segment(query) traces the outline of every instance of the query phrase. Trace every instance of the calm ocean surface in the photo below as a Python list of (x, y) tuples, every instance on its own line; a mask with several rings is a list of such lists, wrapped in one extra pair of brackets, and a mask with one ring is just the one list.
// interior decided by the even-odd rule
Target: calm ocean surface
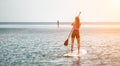
[[(80, 66), (80, 58), (74, 58), (68, 57), (70, 58), (64, 57), (63, 58), (63, 54), (67, 53), (69, 51), (69, 47), (71, 46), (65, 47), (63, 44), (67, 37), (71, 29), (71, 25), (70, 24), (64, 25), (60, 25), (58, 29), (58, 26), (56, 24), (38, 25), (34, 24), (36, 25), (17, 24), (0, 24), (0, 66)], [(119, 25), (115, 25), (111, 27), (110, 26), (92, 25), (82, 25), (81, 28), (81, 37), (90, 36), (96, 34), (96, 32), (94, 32), (87, 30), (85, 30), (92, 27), (93, 28), (99, 27), (97, 28), (103, 28), (104, 30), (105, 26), (107, 28), (118, 28), (120, 27)], [(90, 39), (85, 38), (85, 41)], [(95, 34), (91, 34), (89, 35), (89, 32)], [(101, 29), (97, 29), (98, 32)], [(85, 29), (84, 30), (83, 28), (85, 27)], [(75, 49), (77, 49), (76, 46)], [(108, 29), (106, 30), (109, 31)], [(69, 43), (71, 42), (70, 40)], [(102, 29), (101, 31), (103, 31)], [(84, 42), (83, 44), (85, 44)]]
[(52, 29), (48, 29), (38, 28), (40, 29), (34, 28), (0, 28), (0, 66), (67, 66), (65, 65), (69, 66), (69, 62), (67, 62), (67, 58), (63, 57), (63, 55), (68, 49), (64, 47), (63, 42), (65, 41), (70, 30), (71, 29), (57, 29), (59, 28)]

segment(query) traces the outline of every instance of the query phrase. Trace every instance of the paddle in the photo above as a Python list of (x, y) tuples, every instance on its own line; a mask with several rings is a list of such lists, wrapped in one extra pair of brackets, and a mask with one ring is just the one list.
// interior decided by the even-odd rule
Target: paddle
[(81, 12), (79, 12), (78, 17), (80, 16)]
[[(64, 42), (64, 46), (67, 46), (68, 44), (68, 40), (73, 30), (73, 27), (70, 32), (66, 41)], [(79, 12), (78, 17), (80, 16), (81, 12)]]
[(64, 42), (64, 46), (67, 46), (68, 44), (68, 40), (73, 30), (73, 27), (70, 32), (66, 41)]

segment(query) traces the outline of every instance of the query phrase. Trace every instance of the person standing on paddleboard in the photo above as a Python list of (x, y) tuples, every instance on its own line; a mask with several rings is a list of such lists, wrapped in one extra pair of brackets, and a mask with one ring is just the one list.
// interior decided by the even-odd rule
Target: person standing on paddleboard
[(80, 54), (80, 35), (79, 34), (80, 24), (81, 26), (79, 16), (77, 16), (76, 15), (75, 20), (71, 25), (73, 26), (73, 31), (71, 37), (72, 42), (71, 47), (71, 53), (73, 53), (74, 44), (74, 40), (76, 36), (78, 47), (78, 54)]

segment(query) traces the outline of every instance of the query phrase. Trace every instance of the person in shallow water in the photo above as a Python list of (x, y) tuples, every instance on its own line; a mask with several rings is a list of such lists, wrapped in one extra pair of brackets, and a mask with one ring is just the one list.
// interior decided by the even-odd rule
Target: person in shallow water
[(59, 20), (57, 20), (57, 26), (59, 29)]
[(73, 31), (71, 35), (72, 44), (71, 45), (71, 53), (73, 53), (74, 43), (74, 39), (76, 38), (77, 39), (78, 49), (78, 54), (80, 54), (80, 35), (79, 34), (80, 24), (81, 26), (79, 16), (77, 16), (76, 15), (75, 20), (71, 25), (73, 26)]

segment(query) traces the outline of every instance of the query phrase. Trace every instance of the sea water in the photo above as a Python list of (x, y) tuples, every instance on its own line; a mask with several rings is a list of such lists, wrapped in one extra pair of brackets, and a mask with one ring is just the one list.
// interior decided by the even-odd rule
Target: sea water
[(64, 62), (66, 58), (63, 57), (63, 55), (68, 49), (65, 48), (63, 44), (67, 37), (69, 32), (71, 29), (71, 27), (67, 27), (65, 26), (61, 27), (60, 25), (59, 29), (56, 25), (1, 25), (0, 28), (0, 66), (58, 66), (56, 65), (60, 66), (63, 65), (61, 66), (69, 65), (68, 63)]
[[(7, 25), (2, 25), (4, 24), (0, 25), (0, 66), (80, 66), (81, 62), (79, 57), (77, 58), (73, 58), (63, 57), (64, 54), (70, 51), (70, 43), (71, 41), (69, 39), (69, 45), (66, 47), (63, 45), (65, 40), (66, 40), (69, 33), (71, 29), (71, 26), (69, 25), (61, 25), (60, 24), (59, 29), (57, 25), (24, 25), (13, 25), (15, 24)], [(83, 42), (83, 37), (85, 37), (89, 35), (89, 32), (83, 31), (80, 32), (82, 33), (81, 36), (82, 37), (81, 39)], [(89, 40), (86, 37), (85, 41)], [(93, 35), (95, 34), (90, 34)]]

